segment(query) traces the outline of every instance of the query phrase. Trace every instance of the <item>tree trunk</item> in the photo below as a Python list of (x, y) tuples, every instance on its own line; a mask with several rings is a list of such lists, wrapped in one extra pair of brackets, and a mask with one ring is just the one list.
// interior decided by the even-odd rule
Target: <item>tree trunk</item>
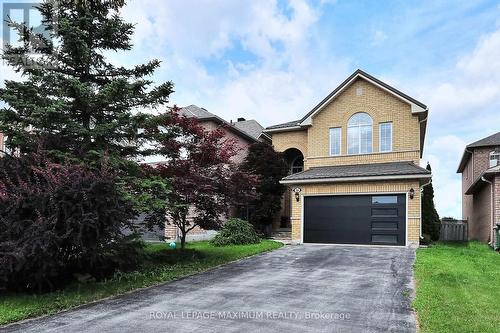
[(272, 235), (272, 224), (265, 224), (263, 229), (265, 238), (270, 238)]
[(184, 249), (185, 248), (186, 238), (186, 232), (183, 231), (185, 230), (182, 230), (181, 235), (181, 249)]
[(181, 232), (181, 247), (182, 251), (185, 247), (186, 239), (187, 232), (190, 231), (186, 229), (186, 215), (184, 214), (182, 215), (181, 216), (181, 220), (182, 218), (179, 228)]

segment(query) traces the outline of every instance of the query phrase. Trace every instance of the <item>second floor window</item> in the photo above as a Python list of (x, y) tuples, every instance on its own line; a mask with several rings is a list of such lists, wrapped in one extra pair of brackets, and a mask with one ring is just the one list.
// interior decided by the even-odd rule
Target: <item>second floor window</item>
[(384, 123), (380, 123), (380, 144), (379, 151), (382, 152), (388, 152), (392, 151), (392, 123), (390, 122), (386, 122)]
[(330, 128), (330, 154), (331, 156), (340, 155), (341, 153), (341, 128)]
[(494, 167), (500, 164), (500, 149), (496, 149), (496, 150), (490, 153), (490, 161), (489, 165), (491, 167), (489, 168)]
[(348, 120), (347, 138), (348, 154), (357, 154), (372, 153), (372, 126), (373, 122), (371, 117), (366, 113), (356, 113)]

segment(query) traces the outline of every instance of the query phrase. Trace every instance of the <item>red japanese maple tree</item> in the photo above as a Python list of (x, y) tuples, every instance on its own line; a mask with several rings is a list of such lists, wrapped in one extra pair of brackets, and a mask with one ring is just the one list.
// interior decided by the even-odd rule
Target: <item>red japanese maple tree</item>
[(162, 119), (158, 126), (146, 130), (157, 132), (157, 153), (165, 157), (166, 161), (157, 165), (156, 172), (171, 182), (171, 187), (167, 196), (166, 213), (168, 222), (177, 226), (181, 233), (181, 248), (184, 248), (187, 234), (197, 226), (206, 229), (217, 229), (221, 227), (224, 218), (232, 205), (243, 205), (251, 200), (258, 181), (256, 176), (239, 169), (233, 160), (240, 148), (233, 139), (228, 138), (223, 127), (210, 131), (201, 126), (196, 118), (190, 118), (179, 115), (178, 107), (173, 107)]

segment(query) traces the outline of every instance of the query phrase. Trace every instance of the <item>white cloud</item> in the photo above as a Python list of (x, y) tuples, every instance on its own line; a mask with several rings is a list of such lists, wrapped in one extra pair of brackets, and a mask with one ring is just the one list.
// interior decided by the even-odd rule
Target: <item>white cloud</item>
[(384, 32), (380, 30), (376, 30), (373, 36), (371, 44), (373, 46), (377, 46), (383, 43), (389, 37)]
[(439, 81), (430, 83), (423, 89), (422, 94), (435, 111), (436, 120), (442, 121), (447, 119), (451, 116), (464, 119), (470, 117), (467, 121), (471, 120), (480, 112), (493, 106), (500, 104), (500, 29), (493, 33), (483, 36), (477, 44), (475, 48), (471, 53), (464, 56), (458, 61), (455, 70), (451, 73), (443, 73), (442, 77)]
[(438, 212), (442, 215), (452, 215), (458, 218), (461, 217), (461, 184), (460, 177), (457, 176), (456, 171), (460, 159), (465, 145), (465, 141), (456, 135), (443, 135), (434, 139), (427, 145), (426, 154), (424, 161), (423, 166), (429, 161), (432, 167), (434, 191), (435, 191), (435, 201)]
[[(162, 55), (165, 59), (156, 78), (172, 79), (176, 85), (176, 91), (171, 100), (179, 105), (198, 104), (227, 119), (233, 119), (239, 116), (257, 119), (265, 125), (290, 120), (301, 116), (347, 75), (349, 61), (322, 50), (324, 42), (315, 34), (314, 27), (320, 15), (319, 10), (303, 0), (292, 0), (287, 3), (287, 13), (274, 1), (263, 0), (243, 1), (189, 1), (162, 3), (147, 1), (129, 3), (123, 12), (126, 21), (139, 22), (134, 40), (136, 50), (147, 50), (146, 55)], [(249, 61), (233, 58), (229, 61), (221, 61), (226, 52), (230, 52), (238, 47), (253, 59)], [(216, 61), (219, 69), (212, 73), (204, 61)], [(122, 62), (132, 61), (131, 59), (114, 57)], [(225, 62), (226, 68), (219, 68)]]
[(433, 168), (436, 203), (439, 214), (461, 217), (461, 182), (460, 175), (456, 174), (457, 167), (466, 144), (487, 136), (500, 130), (500, 67), (500, 29), (492, 33), (482, 36), (473, 50), (459, 59), (454, 69), (436, 76), (436, 73), (421, 81), (420, 91), (421, 99), (429, 105), (430, 109), (428, 135), (424, 158), (430, 161)]

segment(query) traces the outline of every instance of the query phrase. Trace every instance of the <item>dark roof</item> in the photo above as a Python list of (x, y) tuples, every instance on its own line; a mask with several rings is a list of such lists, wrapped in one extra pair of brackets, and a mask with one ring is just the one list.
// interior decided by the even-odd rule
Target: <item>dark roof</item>
[(483, 147), (500, 145), (500, 132), (494, 134), (482, 139), (467, 145), (468, 148)]
[(296, 121), (292, 121), (284, 123), (271, 126), (270, 126), (265, 129), (277, 129), (290, 127), (294, 126), (298, 126), (300, 124), (300, 120), (294, 120)]
[(369, 164), (351, 165), (335, 166), (315, 167), (302, 172), (296, 173), (283, 178), (283, 181), (308, 180), (316, 180), (338, 178), (363, 177), (390, 176), (415, 175), (430, 176), (431, 172), (426, 169), (416, 165), (412, 162), (392, 162), (390, 163), (381, 163)]
[[(230, 123), (203, 108), (201, 108), (195, 105), (190, 105), (180, 109), (179, 114), (188, 117), (193, 117), (198, 119), (201, 121), (212, 121), (218, 124), (225, 126), (229, 130), (241, 137), (242, 137), (251, 142), (255, 142), (259, 140), (259, 137), (262, 133), (263, 127), (259, 123), (254, 120), (243, 121), (247, 124), (236, 125), (236, 123)], [(258, 130), (260, 127), (260, 133), (257, 135)]]
[(500, 146), (500, 132), (494, 134), (474, 142), (466, 146), (457, 170), (457, 173), (461, 173), (464, 169), (466, 164), (470, 158), (472, 152), (467, 150), (470, 148), (476, 148), (494, 146)]

